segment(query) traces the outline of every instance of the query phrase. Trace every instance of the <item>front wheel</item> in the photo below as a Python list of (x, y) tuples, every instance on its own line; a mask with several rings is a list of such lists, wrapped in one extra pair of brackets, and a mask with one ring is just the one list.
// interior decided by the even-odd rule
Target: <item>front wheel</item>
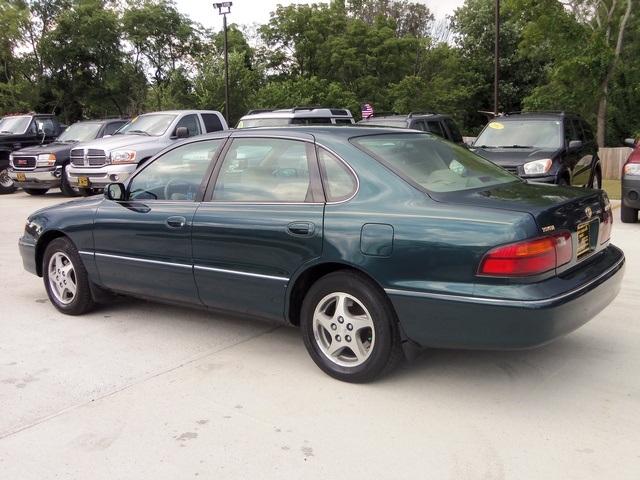
[(400, 359), (402, 354), (397, 317), (393, 308), (382, 289), (363, 274), (353, 271), (342, 271), (332, 273), (318, 280), (309, 290), (303, 301), (301, 320), (301, 329), (305, 345), (314, 362), (327, 374), (337, 379), (349, 382), (360, 383), (370, 381), (392, 370)]
[(624, 223), (638, 223), (638, 209), (627, 207), (622, 204), (620, 212), (621, 214), (621, 221)]
[(596, 170), (594, 173), (593, 179), (592, 181), (591, 188), (596, 189), (602, 189), (602, 175), (600, 171)]
[(76, 197), (80, 195), (80, 192), (72, 187), (69, 183), (68, 178), (66, 172), (66, 166), (64, 166), (61, 175), (61, 183), (60, 187), (62, 195), (69, 197)]
[(49, 189), (45, 189), (27, 188), (23, 188), (24, 191), (28, 194), (34, 196), (38, 196), (43, 195), (47, 193)]
[(9, 194), (14, 193), (17, 189), (13, 181), (9, 175), (9, 171), (8, 160), (7, 163), (0, 166), (0, 194)]
[(52, 241), (46, 248), (43, 261), (44, 282), (48, 297), (57, 310), (63, 313), (71, 315), (79, 315), (88, 312), (94, 308), (95, 304), (91, 294), (88, 274), (76, 248), (68, 238), (62, 237)]

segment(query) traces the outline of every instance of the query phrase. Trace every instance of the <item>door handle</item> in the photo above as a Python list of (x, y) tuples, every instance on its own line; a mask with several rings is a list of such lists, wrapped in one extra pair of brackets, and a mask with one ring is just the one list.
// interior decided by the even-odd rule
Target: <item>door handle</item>
[(181, 216), (171, 216), (165, 222), (168, 227), (173, 228), (181, 228), (185, 226), (186, 222), (186, 218)]
[(287, 230), (291, 235), (300, 236), (312, 236), (315, 230), (315, 225), (310, 222), (292, 222), (287, 226)]

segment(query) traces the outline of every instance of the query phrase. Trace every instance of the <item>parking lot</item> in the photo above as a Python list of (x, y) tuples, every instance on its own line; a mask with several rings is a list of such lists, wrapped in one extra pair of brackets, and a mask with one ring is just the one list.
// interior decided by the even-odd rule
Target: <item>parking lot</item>
[(503, 352), (434, 350), (379, 381), (365, 385), (342, 384), (321, 372), (307, 354), (298, 329), (226, 318), (203, 311), (183, 309), (131, 299), (120, 300), (79, 318), (62, 315), (50, 305), (41, 279), (24, 272), (16, 244), (28, 214), (39, 207), (67, 200), (57, 192), (34, 198), (21, 191), (0, 197), (0, 263), (3, 273), (3, 311), (0, 317), (0, 480), (65, 478), (82, 479), (284, 478), (467, 479), (638, 479), (640, 470), (640, 224), (621, 224), (617, 208), (612, 241), (624, 250), (628, 259), (623, 289), (613, 304), (582, 328), (548, 346), (532, 350)]

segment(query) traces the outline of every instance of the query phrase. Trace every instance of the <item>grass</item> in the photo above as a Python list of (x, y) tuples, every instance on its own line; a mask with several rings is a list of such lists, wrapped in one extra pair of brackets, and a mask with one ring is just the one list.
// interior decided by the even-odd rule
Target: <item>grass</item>
[(610, 199), (615, 200), (621, 200), (621, 184), (619, 179), (609, 180), (603, 179), (602, 184), (602, 189), (606, 191)]

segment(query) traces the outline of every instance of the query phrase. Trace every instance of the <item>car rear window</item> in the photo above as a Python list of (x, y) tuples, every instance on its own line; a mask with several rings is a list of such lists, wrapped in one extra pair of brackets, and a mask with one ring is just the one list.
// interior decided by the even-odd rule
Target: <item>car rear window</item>
[(413, 135), (387, 134), (358, 137), (351, 140), (354, 145), (393, 171), (411, 184), (421, 189), (432, 192), (452, 192), (514, 182), (522, 180), (496, 165), (464, 148), (430, 135), (417, 133)]

